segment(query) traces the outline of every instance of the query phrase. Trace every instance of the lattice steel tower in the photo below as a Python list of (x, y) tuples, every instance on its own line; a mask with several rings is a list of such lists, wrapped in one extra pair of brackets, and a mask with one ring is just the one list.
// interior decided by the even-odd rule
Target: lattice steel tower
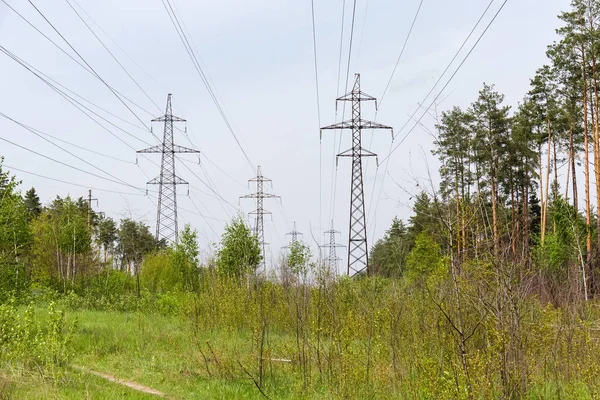
[(340, 232), (335, 230), (333, 221), (332, 219), (330, 230), (324, 232), (325, 235), (328, 235), (329, 239), (329, 243), (322, 245), (321, 247), (329, 249), (329, 253), (327, 258), (325, 259), (327, 267), (330, 273), (338, 274), (337, 266), (337, 262), (342, 260), (338, 257), (336, 249), (342, 247), (347, 247), (343, 245), (336, 243), (336, 234), (339, 234)]
[(162, 144), (157, 145), (143, 150), (137, 151), (137, 153), (160, 153), (162, 154), (160, 175), (146, 183), (152, 185), (159, 185), (159, 191), (157, 212), (156, 233), (156, 240), (157, 244), (161, 240), (178, 242), (177, 196), (176, 189), (176, 185), (187, 184), (189, 183), (175, 175), (175, 153), (199, 153), (199, 151), (181, 146), (175, 145), (173, 137), (174, 129), (174, 123), (181, 122), (185, 122), (186, 120), (172, 115), (171, 99), (172, 95), (168, 93), (165, 115), (152, 120), (152, 122), (164, 122), (164, 131)]
[(337, 157), (352, 157), (351, 194), (348, 255), (348, 275), (353, 275), (365, 271), (370, 274), (368, 259), (368, 252), (364, 195), (363, 182), (362, 157), (372, 157), (377, 155), (362, 147), (361, 138), (363, 129), (387, 129), (392, 130), (394, 128), (377, 123), (361, 119), (361, 101), (375, 101), (375, 108), (377, 109), (376, 99), (360, 91), (360, 74), (355, 74), (355, 82), (352, 91), (336, 100), (336, 108), (338, 101), (350, 101), (352, 105), (352, 119), (321, 128), (333, 130), (338, 129), (352, 129), (352, 148), (337, 155)]
[(273, 182), (262, 175), (261, 165), (257, 166), (257, 176), (249, 180), (250, 183), (255, 182), (257, 187), (256, 193), (252, 193), (244, 196), (240, 196), (240, 198), (249, 198), (256, 199), (257, 203), (257, 207), (256, 210), (249, 213), (251, 215), (256, 215), (255, 233), (258, 239), (261, 248), (262, 256), (261, 262), (263, 271), (266, 273), (266, 266), (265, 259), (266, 261), (265, 245), (267, 245), (264, 240), (264, 220), (263, 216), (272, 213), (264, 209), (263, 204), (265, 198), (280, 198), (280, 196), (264, 192), (264, 182)]
[(287, 233), (286, 236), (291, 236), (291, 238), (290, 242), (288, 246), (284, 246), (285, 249), (290, 248), (290, 246), (298, 241), (298, 236), (303, 236), (303, 233), (297, 231), (296, 226), (296, 221), (294, 221), (293, 224), (293, 229), (292, 231)]

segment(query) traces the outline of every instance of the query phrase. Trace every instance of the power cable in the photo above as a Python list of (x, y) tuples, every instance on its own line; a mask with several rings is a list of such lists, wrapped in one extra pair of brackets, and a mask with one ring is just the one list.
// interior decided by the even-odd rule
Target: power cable
[(57, 163), (67, 167), (107, 181), (130, 187), (141, 191), (145, 192), (145, 189), (139, 188), (135, 186), (122, 181), (115, 180), (101, 176), (96, 174), (79, 168), (61, 161), (55, 159), (21, 145), (2, 137), (0, 137), (0, 140), (4, 141), (15, 146), (39, 156)]
[[(403, 137), (395, 147), (391, 147), (389, 154), (381, 161), (386, 161), (386, 165), (377, 201), (375, 207), (376, 210), (380, 200), (383, 189), (383, 187), (389, 166), (389, 160), (391, 156), (407, 138), (418, 125), (431, 107), (441, 95), (464, 64), (498, 16), (509, 0), (505, 0), (502, 4), (472, 47), (455, 70), (441, 90), (438, 93), (430, 104), (424, 111), (412, 127)], [(494, 0), (492, 0), (488, 5), (472, 30), (438, 80), (424, 99), (419, 105), (411, 117), (399, 132), (407, 125), (422, 106), (422, 105), (433, 91), (437, 85), (441, 80), (468, 40), (487, 12)], [(375, 182), (372, 195), (373, 196), (375, 189)]]
[[(31, 127), (18, 122), (13, 120), (13, 122), (17, 123), (25, 128), (36, 132), (40, 134), (51, 138), (58, 141), (69, 145), (77, 148), (84, 151), (117, 161), (129, 164), (135, 165), (134, 162), (119, 158), (87, 148), (57, 137), (50, 134)], [(11, 119), (1, 112), (0, 111), (0, 115), (6, 118)]]
[(203, 70), (193, 49), (177, 17), (169, 0), (161, 0), (165, 9), (183, 44), (194, 66), (200, 77), (210, 96), (218, 111), (243, 154), (246, 160), (254, 172), (255, 169), (254, 165), (251, 161), (242, 145), (217, 98), (215, 93), (208, 80), (207, 76)]
[(161, 109), (156, 103), (140, 85), (137, 81), (116, 57), (89, 25), (85, 20), (73, 6), (69, 0), (65, 0), (68, 5), (87, 28), (109, 54), (112, 58), (140, 90), (153, 105), (161, 112)]
[(25, 170), (10, 166), (4, 163), (3, 166), (10, 170), (19, 171), (19, 172), (39, 177), (41, 178), (79, 187), (100, 191), (124, 195), (139, 196), (145, 196), (144, 194), (123, 192), (113, 190), (94, 187), (90, 187), (89, 185), (85, 185), (63, 180), (43, 175), (33, 172)]
[[(319, 88), (318, 71), (318, 58), (317, 54), (316, 33), (315, 13), (314, 0), (311, 0), (312, 31), (313, 41), (314, 64), (315, 76), (316, 101), (317, 105), (318, 126), (320, 130), (321, 125), (320, 102)], [(319, 228), (321, 228), (322, 214), (322, 196), (323, 192), (322, 187), (322, 139), (319, 142)]]
[[(86, 112), (81, 109), (82, 107), (107, 123), (120, 130), (131, 137), (147, 145), (151, 144), (141, 139), (115, 124), (83, 104), (66, 93), (50, 82), (50, 80), (55, 81), (51, 78), (17, 56), (9, 50), (0, 45), (0, 51), (12, 59), (35, 76), (77, 108), (83, 113), (127, 146), (135, 150), (135, 148), (124, 141), (97, 121)], [(85, 100), (89, 103), (93, 104), (89, 100)], [(79, 97), (83, 96), (77, 95)]]
[(383, 93), (381, 97), (378, 101), (380, 107), (381, 105), (395, 74), (395, 73), (404, 53), (408, 42), (410, 38), (416, 22), (422, 7), (424, 0), (421, 0), (418, 7), (413, 19), (409, 30), (402, 47), (393, 69), (390, 77), (387, 83)]
[[(9, 4), (5, 0), (1, 0), (4, 4), (25, 22), (52, 44), (59, 50), (73, 61), (88, 73), (92, 75), (96, 79), (101, 80), (90, 69), (75, 58), (49, 37), (38, 28), (34, 25), (26, 18)], [(112, 88), (113, 90), (130, 103), (150, 115), (153, 115), (123, 94), (116, 89)]]
[(48, 19), (35, 5), (31, 0), (27, 0), (31, 5), (63, 40), (73, 51), (90, 69), (98, 78), (114, 95), (134, 116), (150, 132), (151, 130), (137, 114), (132, 110), (109, 84), (104, 80), (75, 48), (71, 44), (60, 32)]

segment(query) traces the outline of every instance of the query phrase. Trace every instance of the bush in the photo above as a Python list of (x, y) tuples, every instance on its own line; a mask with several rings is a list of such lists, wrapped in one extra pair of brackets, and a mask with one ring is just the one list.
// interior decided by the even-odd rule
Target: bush
[(68, 365), (72, 354), (70, 344), (75, 324), (69, 326), (65, 323), (64, 312), (57, 309), (55, 303), (51, 302), (47, 307), (47, 320), (37, 320), (33, 306), (29, 305), (23, 312), (18, 313), (15, 300), (5, 304), (0, 306), (0, 361), (9, 364), (14, 368), (19, 367), (34, 371), (39, 371), (47, 378), (55, 380), (63, 376), (64, 370)]

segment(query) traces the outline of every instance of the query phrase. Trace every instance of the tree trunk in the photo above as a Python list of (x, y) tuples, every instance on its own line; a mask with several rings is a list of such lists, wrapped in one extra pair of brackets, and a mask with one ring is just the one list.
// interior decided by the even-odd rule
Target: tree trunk
[(583, 82), (584, 86), (583, 91), (583, 105), (584, 127), (584, 162), (585, 166), (584, 170), (585, 174), (585, 192), (586, 214), (586, 269), (589, 268), (592, 256), (591, 235), (591, 214), (590, 191), (589, 151), (588, 128), (587, 95), (588, 91), (587, 84), (587, 74), (585, 50), (584, 44), (582, 42), (582, 50)]
[(575, 212), (578, 212), (578, 203), (577, 182), (576, 166), (575, 157), (575, 152), (573, 138), (573, 123), (571, 123), (570, 128), (570, 156), (572, 180), (573, 204)]
[[(548, 141), (547, 158), (547, 165), (545, 177), (545, 187), (542, 192), (542, 187), (541, 183), (542, 175), (540, 175), (540, 189), (542, 193), (542, 198), (540, 200), (542, 205), (541, 214), (541, 243), (544, 243), (546, 229), (548, 201), (550, 168), (551, 160), (551, 128), (550, 119), (548, 118), (547, 124), (548, 134), (547, 143)], [(540, 153), (540, 173), (542, 172), (541, 157), (541, 150)]]
[(493, 230), (493, 239), (494, 253), (497, 257), (499, 250), (499, 245), (498, 238), (499, 234), (498, 227), (497, 204), (497, 196), (496, 187), (495, 176), (492, 176), (490, 180), (491, 180), (491, 196), (492, 208)]

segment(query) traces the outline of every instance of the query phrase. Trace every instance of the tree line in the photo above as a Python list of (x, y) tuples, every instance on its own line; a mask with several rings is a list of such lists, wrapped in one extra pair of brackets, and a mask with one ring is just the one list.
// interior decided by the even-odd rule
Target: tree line
[[(557, 31), (559, 39), (547, 47), (548, 63), (537, 70), (523, 99), (514, 109), (505, 103), (504, 95), (493, 85), (484, 84), (477, 97), (467, 109), (455, 107), (442, 113), (437, 119), (434, 155), (439, 157), (441, 181), (438, 190), (418, 195), (407, 227), (400, 221), (394, 221), (386, 236), (375, 245), (371, 254), (375, 271), (387, 276), (402, 275), (407, 267), (407, 256), (422, 231), (457, 265), (472, 260), (494, 259), (518, 264), (541, 275), (578, 279), (580, 296), (587, 297), (600, 291), (599, 259), (600, 243), (600, 140), (599, 123), (600, 3), (590, 0), (573, 0), (570, 10), (559, 15), (562, 25)], [(581, 185), (584, 190), (584, 198), (580, 199)], [(577, 178), (583, 174), (583, 182)]]

